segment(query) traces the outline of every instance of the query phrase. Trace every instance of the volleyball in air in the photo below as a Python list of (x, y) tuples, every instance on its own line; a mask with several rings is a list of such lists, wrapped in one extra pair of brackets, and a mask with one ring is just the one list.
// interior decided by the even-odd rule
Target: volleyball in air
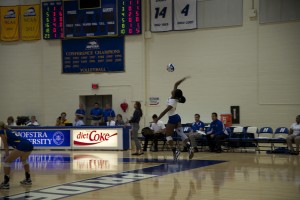
[(173, 72), (175, 69), (175, 65), (171, 63), (167, 65), (167, 71), (169, 72)]

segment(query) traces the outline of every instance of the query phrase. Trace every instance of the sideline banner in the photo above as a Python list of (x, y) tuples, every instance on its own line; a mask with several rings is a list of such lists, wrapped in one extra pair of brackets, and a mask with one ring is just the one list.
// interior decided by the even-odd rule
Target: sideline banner
[(21, 8), (21, 39), (25, 41), (32, 40), (38, 40), (41, 38), (40, 21), (40, 5), (22, 5)]
[(196, 0), (184, 0), (186, 1), (180, 0), (174, 0), (174, 30), (179, 30), (196, 29), (197, 27), (197, 4)]
[(68, 147), (70, 150), (71, 144), (71, 137), (70, 130), (52, 130), (32, 129), (30, 130), (26, 129), (20, 130), (18, 129), (14, 131), (24, 138), (28, 139), (33, 145), (33, 146), (40, 147), (52, 147), (50, 148), (57, 147), (63, 147), (67, 149)]
[(173, 22), (172, 18), (173, 18), (172, 10), (173, 4), (173, 0), (162, 0), (158, 1), (156, 0), (152, 0), (150, 1), (151, 7), (150, 5), (151, 13), (151, 31), (154, 32), (158, 32), (169, 31), (173, 30)]
[(82, 73), (105, 72), (124, 72), (124, 37), (109, 37), (107, 38), (79, 39), (74, 39), (62, 40), (62, 67), (63, 65), (62, 73)]
[(7, 6), (5, 7), (0, 7), (1, 20), (0, 25), (1, 23), (1, 40), (4, 41), (15, 41), (19, 40), (19, 7), (17, 6)]

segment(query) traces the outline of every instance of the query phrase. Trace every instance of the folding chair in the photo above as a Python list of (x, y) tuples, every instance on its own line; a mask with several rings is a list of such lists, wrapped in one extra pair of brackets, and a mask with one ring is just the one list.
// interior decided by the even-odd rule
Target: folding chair
[(242, 142), (244, 146), (244, 149), (247, 151), (246, 149), (250, 147), (250, 148), (252, 147), (253, 148), (254, 146), (255, 151), (259, 149), (257, 149), (258, 147), (257, 139), (258, 137), (258, 128), (256, 127), (248, 126), (250, 127), (245, 127), (244, 132), (244, 137), (242, 138)]
[(244, 127), (238, 126), (234, 127), (229, 128), (233, 131), (229, 134), (228, 140), (227, 138), (228, 144), (228, 148), (234, 151), (235, 148), (239, 148), (241, 146), (241, 142), (243, 135), (244, 131)]
[(258, 134), (258, 139), (257, 137), (259, 150), (260, 153), (260, 147), (264, 147), (265, 146), (261, 146), (260, 143), (269, 143), (271, 144), (270, 149), (272, 152), (274, 148), (273, 138), (274, 134), (273, 136), (273, 129), (270, 127), (263, 127), (259, 129)]
[[(276, 128), (276, 129), (274, 133), (274, 137), (273, 135), (274, 141), (275, 143), (279, 143), (286, 144), (286, 137), (288, 136), (289, 130), (288, 128), (284, 127), (280, 127)], [(283, 150), (287, 150), (288, 149), (287, 144), (285, 148), (286, 149), (281, 149)], [(276, 150), (275, 148), (275, 144), (274, 146), (274, 150)]]

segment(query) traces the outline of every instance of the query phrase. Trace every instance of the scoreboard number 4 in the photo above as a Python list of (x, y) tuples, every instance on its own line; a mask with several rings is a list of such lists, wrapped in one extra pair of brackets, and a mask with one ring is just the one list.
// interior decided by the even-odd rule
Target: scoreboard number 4
[[(166, 16), (167, 11), (167, 7), (159, 8), (161, 7), (156, 7), (155, 10), (155, 19), (157, 19), (161, 16), (163, 18), (167, 17)], [(186, 6), (181, 10), (181, 14), (185, 15), (183, 16), (188, 16), (189, 12), (190, 4), (186, 4)]]

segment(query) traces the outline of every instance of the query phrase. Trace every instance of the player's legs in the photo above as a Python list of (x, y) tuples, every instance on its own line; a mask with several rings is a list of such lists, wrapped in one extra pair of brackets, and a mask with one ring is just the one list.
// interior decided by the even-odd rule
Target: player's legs
[(15, 149), (11, 151), (9, 155), (5, 160), (4, 165), (4, 181), (0, 186), (0, 188), (5, 189), (9, 189), (9, 185), (10, 173), (11, 169), (10, 171), (10, 166), (12, 162), (16, 160), (16, 159), (22, 155), (22, 151), (20, 151), (16, 149)]
[(169, 124), (169, 122), (166, 126), (166, 136), (167, 142), (171, 149), (172, 148), (174, 147), (174, 144), (172, 136), (175, 128), (175, 124)]
[(21, 156), (20, 155), (20, 159), (23, 165), (25, 173), (25, 178), (23, 181), (19, 182), (24, 185), (31, 185), (32, 183), (30, 176), (30, 170), (29, 163), (27, 161), (28, 158), (31, 153), (31, 151), (27, 152), (23, 152)]
[(193, 148), (192, 148), (189, 140), (187, 135), (184, 132), (180, 121), (177, 125), (176, 131), (179, 136), (181, 137), (182, 143), (184, 147), (188, 152), (189, 156), (189, 159), (192, 159), (194, 155), (194, 153)]

